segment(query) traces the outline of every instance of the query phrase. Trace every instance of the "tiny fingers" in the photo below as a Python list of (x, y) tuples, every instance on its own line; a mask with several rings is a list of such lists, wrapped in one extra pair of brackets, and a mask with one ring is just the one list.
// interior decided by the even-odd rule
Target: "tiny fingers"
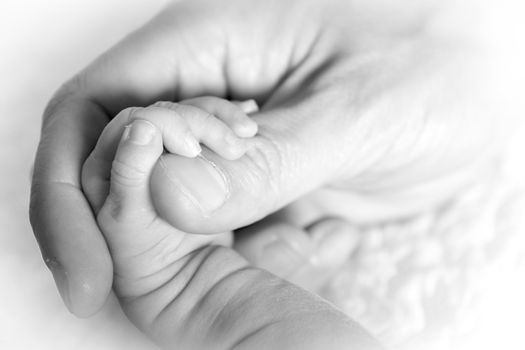
[(257, 124), (246, 114), (258, 111), (258, 106), (254, 100), (240, 101), (231, 102), (217, 97), (199, 97), (178, 103), (168, 102), (158, 102), (151, 106), (144, 108), (136, 107), (124, 109), (106, 126), (99, 139), (95, 148), (86, 161), (83, 167), (82, 180), (83, 189), (94, 211), (98, 213), (104, 202), (109, 191), (110, 175), (112, 164), (124, 126), (135, 120), (144, 120), (148, 121), (157, 127), (161, 134), (163, 144), (169, 152), (191, 158), (198, 156), (202, 152), (200, 141), (225, 159), (234, 160), (244, 156), (249, 146), (247, 138), (253, 137), (257, 132)]
[(131, 117), (131, 120), (145, 120), (155, 125), (161, 132), (164, 145), (169, 152), (192, 158), (200, 154), (201, 150), (198, 140), (190, 126), (189, 122), (178, 113), (171, 109), (167, 108), (166, 102), (162, 102), (148, 107), (136, 110)]
[(133, 115), (132, 119), (142, 119), (150, 121), (154, 124), (161, 130), (165, 146), (167, 150), (173, 153), (190, 157), (196, 157), (200, 152), (199, 140), (204, 144), (224, 158), (231, 160), (237, 159), (246, 153), (248, 146), (246, 140), (236, 135), (229, 126), (209, 112), (201, 108), (190, 105), (167, 102), (159, 102), (149, 107), (136, 111)]
[(253, 137), (257, 132), (258, 127), (256, 122), (249, 117), (247, 113), (252, 113), (258, 111), (258, 106), (254, 100), (250, 100), (239, 102), (233, 102), (217, 97), (201, 97), (182, 101), (181, 104), (186, 105), (191, 105), (202, 109), (218, 118), (231, 128), (237, 136), (245, 138)]

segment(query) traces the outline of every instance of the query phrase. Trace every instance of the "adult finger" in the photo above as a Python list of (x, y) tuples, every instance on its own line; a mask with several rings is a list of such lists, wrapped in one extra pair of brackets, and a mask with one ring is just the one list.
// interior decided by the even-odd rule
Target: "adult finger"
[(263, 268), (312, 292), (318, 292), (344, 264), (357, 246), (358, 238), (358, 231), (346, 221), (336, 218), (324, 218), (303, 229), (286, 222), (274, 220), (264, 220), (236, 232), (234, 248), (256, 267)]
[(80, 99), (68, 94), (67, 85), (53, 100), (46, 111), (44, 124), (35, 162), (31, 191), (30, 216), (32, 227), (41, 249), (44, 260), (52, 272), (61, 295), (69, 310), (78, 316), (88, 316), (96, 312), (104, 304), (111, 288), (112, 276), (112, 264), (106, 244), (98, 228), (90, 207), (82, 191), (80, 183), (80, 171), (83, 161), (93, 146), (98, 135), (108, 119), (99, 106), (88, 100)]

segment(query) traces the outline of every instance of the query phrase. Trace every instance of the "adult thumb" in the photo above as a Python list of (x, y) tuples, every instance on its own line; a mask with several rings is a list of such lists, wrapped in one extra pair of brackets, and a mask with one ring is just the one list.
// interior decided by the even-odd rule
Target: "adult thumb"
[(264, 110), (253, 117), (259, 123), (259, 134), (253, 138), (250, 150), (241, 159), (229, 161), (205, 149), (200, 157), (192, 159), (172, 154), (164, 154), (152, 173), (152, 200), (159, 215), (179, 229), (195, 233), (211, 233), (227, 231), (250, 224), (282, 207), (304, 194), (340, 176), (347, 158), (348, 122), (341, 122), (346, 118), (336, 109), (332, 108), (327, 95), (318, 97), (290, 104), (285, 107)]

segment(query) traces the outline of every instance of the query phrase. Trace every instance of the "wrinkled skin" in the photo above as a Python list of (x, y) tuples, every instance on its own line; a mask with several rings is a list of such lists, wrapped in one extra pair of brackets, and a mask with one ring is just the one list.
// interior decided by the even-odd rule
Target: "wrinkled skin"
[[(85, 163), (82, 178), (86, 194), (96, 215), (98, 224), (110, 249), (114, 269), (113, 288), (123, 310), (131, 321), (148, 336), (164, 348), (201, 349), (247, 349), (262, 348), (283, 349), (290, 348), (313, 349), (322, 348), (345, 349), (351, 347), (357, 349), (376, 349), (380, 346), (358, 325), (325, 301), (288, 282), (252, 266), (230, 248), (231, 244), (227, 233), (199, 235), (184, 232), (171, 225), (159, 215), (150, 194), (155, 182), (151, 175), (158, 166), (168, 166), (166, 159), (175, 155), (163, 152), (164, 146), (173, 146), (177, 141), (171, 127), (174, 116), (159, 118), (159, 107), (150, 107), (138, 112), (128, 108), (114, 118), (104, 130), (95, 149)], [(101, 156), (108, 157), (113, 140), (119, 145), (111, 157), (111, 176), (100, 172)], [(131, 121), (120, 138), (122, 121)]]
[[(327, 230), (326, 237), (348, 222), (373, 222), (409, 215), (441, 203), (469, 181), (493, 146), (500, 130), (494, 126), (494, 104), (492, 89), (497, 83), (479, 72), (487, 72), (485, 51), (471, 37), (458, 31), (438, 2), (407, 6), (406, 2), (316, 1), (202, 1), (174, 2), (150, 22), (126, 38), (69, 81), (57, 93), (46, 110), (34, 171), (31, 202), (31, 221), (44, 256), (52, 270), (59, 289), (70, 310), (81, 317), (95, 313), (103, 304), (111, 287), (113, 275), (111, 258), (80, 184), (80, 169), (106, 123), (125, 107), (147, 105), (159, 100), (178, 100), (201, 95), (213, 95), (242, 100), (255, 97), (262, 109), (253, 116), (259, 125), (256, 148), (238, 162), (228, 162), (210, 153), (206, 155), (228, 180), (229, 186), (219, 207), (209, 208), (209, 203), (191, 204), (182, 196), (168, 220), (181, 231), (205, 233), (234, 230), (274, 215), (245, 230), (237, 248), (249, 261), (277, 272), (287, 263), (277, 263), (282, 247), (262, 255), (258, 250), (262, 243), (288, 240), (300, 256), (320, 255), (310, 237), (313, 230)], [(300, 284), (309, 285), (292, 270), (286, 274)], [(64, 216), (75, 220), (56, 220)]]

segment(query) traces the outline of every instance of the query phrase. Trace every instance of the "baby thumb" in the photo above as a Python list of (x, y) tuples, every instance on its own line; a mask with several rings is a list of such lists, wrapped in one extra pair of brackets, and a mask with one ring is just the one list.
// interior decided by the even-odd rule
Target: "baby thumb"
[(149, 187), (150, 176), (153, 168), (163, 151), (161, 134), (153, 124), (147, 121), (137, 119), (125, 128), (113, 161), (111, 170), (109, 194), (100, 213), (109, 213), (112, 219), (118, 222), (125, 222), (129, 221), (136, 222), (137, 218), (141, 220), (152, 220), (144, 216), (146, 212), (154, 214), (154, 210), (145, 210), (145, 207), (151, 206)]

